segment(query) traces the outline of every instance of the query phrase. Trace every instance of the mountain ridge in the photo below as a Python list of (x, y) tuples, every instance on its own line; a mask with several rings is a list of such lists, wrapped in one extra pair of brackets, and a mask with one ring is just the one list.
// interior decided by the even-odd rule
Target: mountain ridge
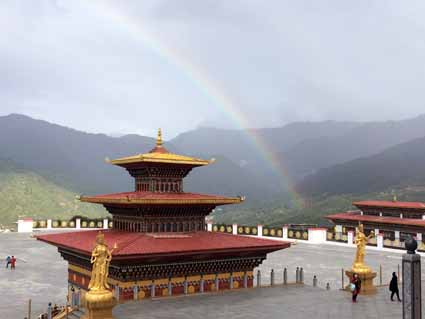
[(425, 137), (423, 137), (393, 146), (377, 154), (367, 157), (357, 159), (320, 170), (316, 173), (306, 177), (297, 187), (300, 192), (310, 195), (326, 194), (333, 195), (348, 193), (374, 192), (379, 190), (393, 187), (419, 185), (425, 185), (425, 171), (423, 168), (425, 161)]
[[(279, 128), (256, 129), (251, 132), (210, 128), (202, 128), (183, 133), (175, 138), (165, 142), (165, 146), (173, 152), (205, 158), (217, 157), (216, 163), (192, 171), (185, 180), (185, 191), (234, 196), (241, 195), (248, 197), (244, 204), (220, 209), (223, 214), (250, 214), (260, 222), (267, 220), (295, 221), (302, 217), (317, 221), (321, 213), (312, 209), (299, 210), (294, 199), (288, 196), (287, 183), (297, 183), (300, 188), (303, 182), (309, 184), (312, 191), (304, 188), (307, 198), (317, 202), (321, 209), (347, 206), (335, 206), (332, 201), (323, 198), (329, 190), (320, 191), (321, 185), (308, 179), (318, 172), (362, 158), (368, 158), (395, 146), (425, 136), (424, 114), (415, 118), (401, 121), (374, 122), (362, 123), (333, 121), (292, 123)], [(10, 159), (10, 169), (24, 169), (43, 178), (48, 182), (72, 193), (96, 194), (129, 191), (133, 189), (132, 179), (124, 169), (105, 163), (105, 157), (114, 158), (147, 152), (154, 147), (156, 139), (135, 134), (128, 134), (121, 137), (113, 137), (99, 133), (87, 133), (25, 116), (13, 115), (0, 117), (0, 157)], [(257, 137), (274, 151), (280, 165), (287, 167), (290, 180), (281, 177), (265, 158), (270, 154), (263, 153), (262, 146), (252, 142)], [(357, 179), (341, 169), (338, 174), (343, 181)], [(377, 184), (371, 191), (387, 191), (388, 183)], [(416, 170), (421, 170), (420, 166), (410, 166)], [(341, 192), (334, 196), (346, 196)], [(273, 215), (267, 218), (266, 211)]]

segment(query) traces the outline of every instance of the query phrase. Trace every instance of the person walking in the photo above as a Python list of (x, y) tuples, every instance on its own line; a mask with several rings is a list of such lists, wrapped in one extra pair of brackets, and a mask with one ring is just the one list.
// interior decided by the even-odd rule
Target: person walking
[(357, 274), (355, 273), (354, 272), (351, 282), (352, 297), (352, 301), (353, 303), (357, 302), (357, 297), (360, 292), (361, 288), (361, 281)]
[(10, 262), (11, 264), (11, 258), (12, 257), (8, 256), (6, 258), (6, 269), (10, 268), (9, 267)]
[(399, 302), (401, 302), (401, 300), (399, 296), (398, 279), (395, 272), (393, 272), (391, 281), (390, 282), (389, 289), (391, 292), (391, 301), (395, 301), (394, 300), (393, 298), (395, 294), (396, 295)]
[(16, 260), (17, 259), (13, 256), (12, 255), (10, 262), (11, 266), (11, 270), (15, 270)]

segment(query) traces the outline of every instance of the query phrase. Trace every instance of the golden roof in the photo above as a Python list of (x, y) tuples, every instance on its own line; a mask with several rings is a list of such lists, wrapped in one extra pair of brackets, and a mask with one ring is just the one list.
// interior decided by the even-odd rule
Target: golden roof
[(125, 157), (112, 160), (106, 160), (110, 163), (116, 165), (122, 165), (138, 163), (159, 163), (182, 164), (198, 166), (208, 165), (214, 161), (214, 159), (209, 160), (205, 160), (187, 156), (175, 154), (170, 152), (162, 146), (162, 134), (161, 129), (159, 129), (155, 148), (150, 151), (150, 152), (142, 154), (138, 154), (133, 156)]

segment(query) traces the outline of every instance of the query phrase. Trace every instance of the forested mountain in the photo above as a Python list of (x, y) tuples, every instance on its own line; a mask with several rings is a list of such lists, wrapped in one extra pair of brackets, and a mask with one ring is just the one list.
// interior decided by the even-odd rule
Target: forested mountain
[(0, 160), (0, 225), (12, 225), (19, 217), (48, 218), (70, 218), (76, 215), (82, 215), (90, 217), (99, 217), (107, 214), (106, 210), (101, 206), (82, 203), (75, 198), (77, 194), (65, 188), (60, 186), (37, 174), (21, 168), (16, 164), (9, 160)]
[(416, 118), (399, 121), (375, 122), (365, 123), (351, 128), (343, 134), (336, 136), (317, 137), (306, 139), (290, 148), (282, 154), (282, 160), (287, 166), (293, 177), (299, 178), (315, 172), (319, 169), (328, 167), (355, 159), (370, 156), (379, 153), (388, 148), (411, 140), (417, 138), (425, 137), (425, 114)]
[[(247, 196), (247, 201), (243, 204), (221, 210), (224, 219), (233, 220), (235, 216), (243, 216), (259, 222), (265, 220), (286, 222), (303, 219), (317, 220), (327, 208), (346, 207), (351, 194), (370, 196), (382, 192), (388, 193), (388, 188), (421, 187), (425, 182), (423, 165), (425, 156), (425, 115), (410, 120), (369, 123), (360, 123), (327, 121), (315, 123), (292, 123), (279, 128), (269, 128), (246, 131), (202, 128), (183, 133), (164, 144), (171, 151), (206, 158), (217, 158), (216, 162), (206, 167), (194, 169), (185, 181), (185, 189), (189, 191)], [(105, 157), (114, 158), (148, 152), (155, 144), (155, 138), (133, 135), (113, 137), (102, 134), (90, 134), (21, 115), (0, 116), (0, 156), (3, 166), (2, 185), (12, 185), (8, 189), (19, 188), (16, 183), (16, 169), (39, 183), (32, 188), (60, 189), (58, 193), (50, 191), (52, 202), (62, 202), (60, 193), (73, 194), (92, 194), (132, 190), (132, 179), (124, 169), (105, 163)], [(301, 211), (285, 188), (286, 184), (297, 182), (299, 190), (310, 204)], [(286, 168), (291, 180), (283, 178), (272, 167), (263, 149), (271, 150), (282, 166)], [(0, 203), (3, 215), (14, 204), (17, 211), (37, 213), (30, 209), (18, 210), (20, 196), (12, 198), (16, 204)], [(46, 212), (40, 201), (38, 207), (40, 216)], [(346, 199), (341, 202), (338, 196), (342, 196)]]
[(317, 173), (307, 177), (299, 184), (298, 190), (305, 194), (311, 195), (326, 194), (333, 195), (338, 194), (374, 192), (393, 187), (421, 187), (425, 186), (425, 138), (420, 138), (394, 146), (378, 154), (368, 157), (358, 159), (317, 171)]
[[(155, 139), (136, 135), (128, 135), (116, 138), (101, 134), (89, 134), (21, 115), (0, 116), (0, 157), (10, 159), (18, 165), (38, 174), (59, 185), (78, 193), (99, 193), (125, 191), (133, 188), (132, 179), (124, 169), (105, 163), (105, 157), (114, 158), (148, 152), (155, 145)], [(255, 179), (256, 175), (231, 161), (228, 157), (217, 154), (217, 161), (208, 167), (195, 169), (189, 177), (185, 185), (187, 190), (233, 195), (239, 193), (249, 196), (268, 192), (268, 186), (261, 182), (252, 188), (250, 182)], [(164, 143), (170, 151), (185, 152), (171, 143)], [(211, 154), (204, 154), (209, 158)]]

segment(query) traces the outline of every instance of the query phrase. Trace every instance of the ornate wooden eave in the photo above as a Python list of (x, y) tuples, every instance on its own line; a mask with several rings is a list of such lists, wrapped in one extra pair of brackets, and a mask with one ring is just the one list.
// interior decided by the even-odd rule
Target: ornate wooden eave
[(193, 198), (195, 199), (187, 198), (184, 199), (174, 198), (111, 198), (99, 197), (81, 196), (79, 198), (80, 201), (101, 204), (109, 204), (132, 205), (213, 205), (217, 206), (219, 205), (236, 204), (240, 203), (244, 201), (243, 197), (212, 198)]

